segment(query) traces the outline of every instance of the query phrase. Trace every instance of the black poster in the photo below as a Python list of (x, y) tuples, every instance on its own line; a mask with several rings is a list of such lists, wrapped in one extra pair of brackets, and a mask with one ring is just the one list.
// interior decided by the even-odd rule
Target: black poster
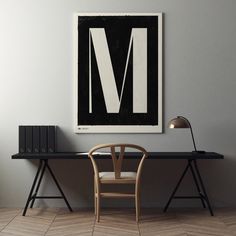
[(162, 16), (160, 12), (156, 14), (118, 14), (114, 15), (110, 14), (77, 14), (75, 18), (76, 28), (76, 91), (76, 132), (87, 133), (104, 133), (108, 132), (121, 133), (132, 133), (137, 132), (141, 133), (162, 132)]

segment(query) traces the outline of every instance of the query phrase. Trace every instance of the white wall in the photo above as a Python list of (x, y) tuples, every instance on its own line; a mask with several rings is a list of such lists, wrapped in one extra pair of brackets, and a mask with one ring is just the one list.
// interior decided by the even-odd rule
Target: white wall
[[(192, 123), (198, 148), (221, 153), (225, 155), (225, 160), (200, 161), (199, 163), (208, 192), (213, 205), (236, 206), (236, 190), (235, 186), (236, 172), (236, 147), (235, 143), (236, 125), (236, 23), (236, 1), (228, 0), (127, 0), (123, 1), (107, 0), (0, 0), (0, 163), (0, 206), (23, 206), (37, 166), (35, 161), (17, 160), (11, 160), (11, 155), (18, 151), (18, 124), (57, 124), (60, 128), (58, 136), (60, 150), (85, 151), (97, 143), (106, 142), (117, 142), (121, 141), (141, 144), (150, 151), (192, 151), (192, 146), (189, 130), (171, 130), (165, 129), (163, 134), (113, 134), (79, 135), (73, 133), (73, 23), (73, 12), (164, 12), (164, 122), (165, 128), (169, 119), (177, 115), (185, 115)], [(92, 170), (89, 161), (70, 161), (52, 161), (52, 166), (69, 200), (73, 206), (85, 207), (93, 205), (92, 194)], [(143, 206), (163, 206), (184, 166), (184, 161), (160, 161), (148, 160), (144, 169)], [(56, 193), (56, 189), (49, 178), (46, 178), (41, 193)], [(182, 192), (192, 192), (192, 183), (189, 178), (183, 185)], [(52, 206), (65, 206), (62, 201), (47, 200), (43, 203)], [(189, 205), (193, 204), (200, 206), (199, 201), (188, 201)], [(185, 205), (187, 201), (180, 201), (174, 205)], [(121, 202), (122, 205), (130, 202)], [(109, 201), (103, 203), (109, 205)]]

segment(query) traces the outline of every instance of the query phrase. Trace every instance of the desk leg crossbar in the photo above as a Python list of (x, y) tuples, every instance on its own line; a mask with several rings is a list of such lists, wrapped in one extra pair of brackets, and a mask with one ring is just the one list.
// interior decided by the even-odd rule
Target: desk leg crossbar
[[(31, 208), (32, 208), (36, 199), (64, 199), (65, 202), (69, 210), (72, 212), (72, 209), (63, 192), (53, 172), (48, 163), (48, 160), (46, 159), (42, 159), (44, 160), (40, 160), (40, 162), (30, 191), (25, 207), (22, 215), (25, 216), (26, 213), (29, 205), (31, 201), (30, 209)], [(54, 181), (61, 195), (62, 196), (37, 196), (40, 185), (44, 174), (47, 168)]]
[[(173, 191), (164, 209), (164, 212), (166, 212), (173, 198), (174, 199), (200, 199), (203, 207), (206, 208), (206, 204), (212, 217), (214, 215), (205, 189), (197, 164), (197, 162), (194, 158), (194, 160), (188, 160), (188, 163), (176, 186)], [(190, 169), (191, 172), (197, 189), (199, 196), (175, 196), (175, 194), (177, 191), (180, 185), (186, 174), (189, 169)], [(193, 162), (193, 166), (192, 164)]]

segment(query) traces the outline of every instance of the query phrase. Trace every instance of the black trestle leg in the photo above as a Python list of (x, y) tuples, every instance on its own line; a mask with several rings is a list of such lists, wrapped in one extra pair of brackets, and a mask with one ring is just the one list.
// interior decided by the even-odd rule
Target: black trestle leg
[(199, 194), (199, 196), (203, 206), (203, 208), (206, 208), (204, 201), (204, 199), (201, 193), (201, 190), (199, 185), (198, 182), (197, 178), (195, 174), (194, 169), (192, 165), (193, 164), (190, 164), (190, 168), (194, 181), (197, 188), (197, 190)]
[(166, 212), (169, 206), (169, 205), (174, 197), (176, 192), (178, 189), (183, 179), (186, 174), (189, 167), (189, 163), (188, 163), (185, 169), (178, 182), (175, 188), (174, 189), (174, 190), (171, 195), (163, 211), (164, 212)]
[[(30, 207), (32, 208), (36, 199), (58, 199), (63, 198), (69, 210), (72, 212), (72, 209), (61, 188), (53, 172), (48, 163), (48, 159), (42, 159), (39, 164), (38, 169), (33, 182), (24, 210), (22, 215), (25, 216), (29, 205), (30, 203), (30, 201), (32, 201)], [(41, 182), (46, 170), (47, 168), (54, 181), (57, 187), (61, 194), (61, 196), (37, 196), (39, 188), (40, 188)]]
[(200, 185), (202, 189), (207, 205), (210, 212), (211, 216), (214, 216), (213, 211), (210, 204), (206, 191), (205, 187), (202, 180), (199, 169), (198, 170), (197, 162), (198, 161), (194, 160), (194, 166), (197, 174), (198, 180), (199, 178)]
[(46, 160), (43, 160), (43, 166), (41, 174), (39, 178), (39, 180), (37, 184), (37, 187), (36, 187), (34, 195), (33, 194), (34, 198), (33, 196), (32, 199), (31, 203), (30, 208), (34, 208), (33, 207), (35, 201), (35, 197), (37, 196), (40, 185), (46, 168)]
[[(193, 159), (189, 159), (191, 160), (188, 160), (188, 163), (176, 186), (169, 199), (163, 211), (166, 212), (173, 198), (180, 199), (195, 199), (193, 198), (199, 199), (199, 197), (204, 208), (206, 208), (206, 204), (212, 217), (214, 215), (212, 209), (207, 195), (206, 190), (201, 177), (200, 172), (197, 165), (197, 160)], [(175, 196), (175, 194), (179, 187), (181, 183), (189, 168), (192, 174), (199, 196)]]
[(36, 183), (38, 179), (39, 174), (41, 170), (43, 162), (41, 159), (40, 161), (37, 172), (36, 173), (31, 189), (27, 199), (26, 206), (25, 204), (24, 210), (22, 215), (25, 216), (26, 212), (28, 208), (28, 206), (32, 198), (32, 196)]

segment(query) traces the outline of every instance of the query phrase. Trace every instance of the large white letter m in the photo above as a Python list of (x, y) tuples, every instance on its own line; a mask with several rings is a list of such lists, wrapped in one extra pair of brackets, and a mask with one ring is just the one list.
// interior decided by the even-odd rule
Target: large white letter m
[(119, 113), (121, 103), (124, 89), (128, 64), (132, 46), (133, 52), (133, 113), (147, 113), (147, 28), (132, 28), (127, 55), (121, 91), (120, 96), (118, 94), (115, 78), (114, 71), (112, 65), (111, 58), (108, 46), (106, 34), (104, 28), (90, 28), (89, 31), (89, 113), (92, 113), (92, 80), (91, 57), (91, 46), (93, 42), (93, 44), (97, 65), (106, 107), (108, 113)]

